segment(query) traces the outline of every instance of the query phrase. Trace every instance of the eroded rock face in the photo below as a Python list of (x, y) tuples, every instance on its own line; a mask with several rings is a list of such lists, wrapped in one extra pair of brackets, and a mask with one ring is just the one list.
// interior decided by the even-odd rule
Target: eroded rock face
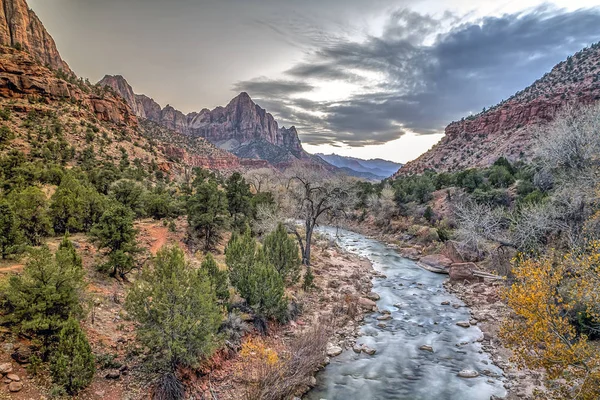
[(453, 171), (476, 167), (486, 167), (492, 164), (501, 156), (513, 161), (530, 159), (533, 155), (533, 146), (535, 139), (535, 128), (551, 121), (567, 106), (574, 106), (592, 104), (600, 99), (600, 81), (596, 78), (600, 72), (600, 45), (595, 45), (578, 53), (557, 65), (547, 74), (532, 85), (503, 102), (479, 114), (449, 124), (445, 130), (445, 137), (429, 151), (401, 168), (396, 175), (421, 173), (428, 169), (443, 171)]
[(56, 70), (62, 69), (64, 72), (72, 73), (67, 63), (61, 57), (54, 41), (37, 16), (29, 7), (26, 0), (0, 0), (0, 43), (9, 46), (20, 46), (32, 55), (33, 59), (38, 61), (43, 65), (47, 65)]
[(95, 94), (89, 90), (85, 91), (79, 86), (57, 77), (52, 71), (36, 62), (30, 54), (4, 46), (0, 46), (0, 97), (9, 98), (38, 97), (45, 98), (49, 101), (67, 100), (79, 103), (86, 109), (94, 113), (99, 120), (137, 127), (137, 118), (133, 113), (126, 102), (120, 97), (109, 93)]
[(181, 134), (204, 138), (221, 148), (229, 151), (242, 158), (266, 160), (273, 164), (290, 163), (297, 159), (302, 160), (312, 159), (303, 149), (296, 128), (279, 127), (273, 116), (254, 102), (246, 92), (242, 93), (230, 101), (226, 107), (218, 107), (213, 110), (204, 109), (198, 112), (190, 113), (186, 115), (169, 105), (163, 108), (152, 99), (144, 95), (135, 94), (132, 88), (122, 76), (113, 76), (107, 75), (98, 84), (110, 87), (123, 96), (138, 117), (148, 119)]

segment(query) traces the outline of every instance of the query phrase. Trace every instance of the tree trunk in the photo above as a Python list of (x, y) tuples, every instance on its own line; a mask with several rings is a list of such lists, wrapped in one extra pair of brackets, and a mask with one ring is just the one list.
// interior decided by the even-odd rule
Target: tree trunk
[(303, 254), (303, 259), (302, 261), (304, 265), (309, 266), (310, 264), (311, 251), (312, 235), (314, 227), (314, 225), (308, 224), (307, 225), (306, 229), (305, 246)]

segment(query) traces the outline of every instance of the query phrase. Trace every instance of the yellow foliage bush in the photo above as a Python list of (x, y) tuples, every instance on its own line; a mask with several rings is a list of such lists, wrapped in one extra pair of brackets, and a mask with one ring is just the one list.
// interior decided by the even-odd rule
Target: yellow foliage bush
[(587, 318), (595, 323), (600, 322), (598, 310), (600, 275), (600, 242), (594, 242), (583, 254), (549, 257), (537, 259), (515, 260), (513, 270), (516, 282), (503, 294), (515, 315), (504, 322), (501, 332), (501, 336), (509, 347), (514, 350), (515, 360), (521, 368), (545, 369), (548, 379), (554, 380), (553, 393), (547, 394), (559, 399), (571, 399), (594, 400), (600, 398), (600, 354), (595, 343), (584, 334), (579, 332), (568, 318), (581, 309)]

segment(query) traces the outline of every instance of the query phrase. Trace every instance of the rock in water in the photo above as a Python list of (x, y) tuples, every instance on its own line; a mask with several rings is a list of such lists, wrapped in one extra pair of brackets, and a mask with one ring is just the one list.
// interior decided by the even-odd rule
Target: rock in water
[(423, 345), (419, 347), (419, 350), (428, 351), (433, 353), (433, 351), (434, 351), (432, 346), (428, 345)]
[(477, 371), (471, 370), (461, 370), (458, 374), (459, 377), (464, 378), (475, 378), (479, 376), (479, 374)]
[(462, 322), (457, 322), (456, 324), (457, 326), (465, 328), (469, 328), (471, 325), (470, 323), (465, 321), (460, 321)]

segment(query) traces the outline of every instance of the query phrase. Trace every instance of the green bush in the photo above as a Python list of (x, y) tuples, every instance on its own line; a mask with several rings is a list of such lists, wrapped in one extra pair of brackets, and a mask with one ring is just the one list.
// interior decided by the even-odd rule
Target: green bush
[(79, 298), (83, 285), (83, 271), (80, 267), (68, 261), (72, 259), (69, 249), (59, 249), (54, 257), (46, 246), (39, 249), (31, 249), (28, 260), (21, 275), (14, 275), (9, 278), (5, 294), (8, 311), (3, 318), (7, 322), (18, 325), (21, 332), (32, 333), (41, 335), (47, 344), (63, 326), (65, 321), (70, 317), (76, 317), (82, 315), (82, 308), (79, 302)]
[(51, 357), (50, 364), (50, 370), (53, 382), (63, 388), (69, 395), (74, 395), (91, 383), (95, 372), (95, 362), (91, 347), (84, 333), (80, 327), (78, 322), (73, 318), (69, 318), (64, 324), (58, 336), (58, 344)]
[(153, 267), (148, 266), (143, 269), (141, 275), (127, 295), (126, 308), (136, 324), (137, 339), (149, 350), (145, 365), (151, 370), (166, 375), (174, 373), (178, 366), (197, 366), (202, 358), (210, 356), (219, 342), (218, 331), (222, 318), (221, 309), (211, 288), (211, 282), (205, 274), (195, 270), (186, 262), (184, 252), (176, 247), (160, 249), (153, 263)]
[(136, 238), (137, 232), (133, 226), (133, 214), (131, 210), (123, 205), (117, 204), (110, 207), (105, 211), (100, 220), (91, 230), (92, 239), (97, 245), (99, 250), (103, 251), (108, 260), (98, 268), (103, 272), (107, 272), (113, 277), (119, 277), (123, 278), (135, 268), (135, 256), (141, 250), (137, 247)]
[(265, 237), (263, 244), (263, 249), (268, 262), (276, 268), (284, 282), (296, 283), (300, 277), (301, 263), (297, 241), (290, 237), (286, 229), (283, 224), (279, 223), (275, 231)]
[(144, 199), (145, 191), (144, 187), (139, 183), (131, 180), (124, 179), (116, 182), (111, 185), (109, 191), (109, 196), (113, 199), (125, 206), (130, 208), (137, 217), (140, 217), (145, 215)]
[(219, 188), (217, 183), (213, 179), (197, 184), (196, 191), (190, 198), (187, 205), (188, 215), (188, 223), (190, 231), (190, 235), (192, 239), (202, 241), (204, 250), (210, 250), (221, 240), (222, 232), (227, 225), (228, 219), (228, 210), (226, 194)]
[(48, 203), (45, 195), (38, 187), (30, 186), (19, 192), (12, 192), (9, 196), (9, 202), (13, 210), (17, 210), (16, 215), (19, 228), (23, 233), (29, 244), (36, 246), (40, 245), (44, 237), (53, 234), (52, 225), (48, 210)]
[(20, 231), (18, 228), (18, 224), (16, 216), (6, 200), (0, 199), (0, 255), (2, 259), (6, 259), (10, 255), (20, 253), (23, 245), (23, 239)]
[(219, 268), (219, 267), (211, 253), (208, 253), (203, 261), (201, 265), (201, 271), (207, 275), (211, 283), (211, 288), (216, 297), (223, 302), (227, 302), (229, 298), (229, 275), (227, 270)]

